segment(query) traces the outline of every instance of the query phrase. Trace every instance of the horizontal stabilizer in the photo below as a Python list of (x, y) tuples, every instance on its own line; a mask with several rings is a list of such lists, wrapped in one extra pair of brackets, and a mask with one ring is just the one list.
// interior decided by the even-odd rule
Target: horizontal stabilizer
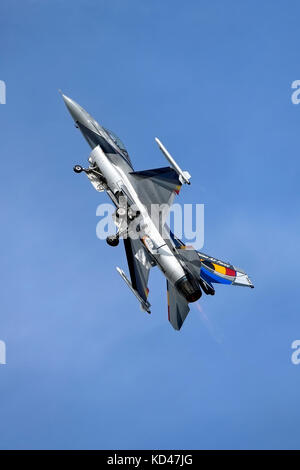
[(167, 279), (167, 285), (168, 307), (168, 318), (170, 322), (175, 330), (180, 330), (190, 310), (188, 304), (186, 300), (171, 283)]

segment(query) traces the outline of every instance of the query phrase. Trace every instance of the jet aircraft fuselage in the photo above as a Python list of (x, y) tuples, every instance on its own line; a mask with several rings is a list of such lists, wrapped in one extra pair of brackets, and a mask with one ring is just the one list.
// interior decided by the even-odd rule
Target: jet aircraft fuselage
[(85, 172), (97, 191), (106, 191), (116, 207), (114, 219), (118, 229), (117, 234), (107, 237), (107, 242), (112, 246), (117, 246), (119, 238), (123, 238), (130, 272), (131, 282), (121, 269), (117, 268), (120, 275), (138, 299), (143, 309), (150, 313), (150, 305), (148, 301), (148, 279), (150, 268), (157, 265), (167, 279), (168, 301), (168, 318), (175, 329), (180, 329), (189, 310), (188, 303), (198, 300), (202, 294), (202, 290), (207, 294), (215, 294), (213, 282), (253, 286), (247, 275), (227, 263), (222, 262), (194, 250), (189, 253), (184, 253), (185, 245), (170, 232), (165, 224), (165, 212), (161, 210), (161, 206), (170, 208), (174, 197), (184, 182), (189, 184), (190, 174), (182, 171), (160, 141), (156, 139), (161, 149), (172, 166), (149, 170), (135, 172), (128, 154), (123, 144), (115, 134), (103, 127), (78, 104), (66, 95), (62, 95), (65, 103), (75, 123), (92, 149), (89, 158), (89, 168), (82, 168), (79, 164), (73, 168), (76, 173)]

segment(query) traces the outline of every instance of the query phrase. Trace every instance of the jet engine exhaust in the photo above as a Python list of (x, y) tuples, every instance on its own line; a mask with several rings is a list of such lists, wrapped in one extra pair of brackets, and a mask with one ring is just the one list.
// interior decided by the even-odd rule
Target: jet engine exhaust
[(176, 282), (175, 286), (188, 302), (194, 302), (198, 300), (202, 296), (202, 292), (199, 285), (197, 280), (189, 274), (187, 274), (181, 278)]

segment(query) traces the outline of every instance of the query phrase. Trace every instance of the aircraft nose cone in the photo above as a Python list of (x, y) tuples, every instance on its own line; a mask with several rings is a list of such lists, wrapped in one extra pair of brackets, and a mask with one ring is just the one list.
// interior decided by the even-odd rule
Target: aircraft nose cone
[(60, 91), (65, 104), (72, 117), (76, 124), (76, 127), (79, 127), (82, 134), (92, 148), (99, 145), (99, 139), (101, 135), (101, 127), (85, 109), (83, 109), (80, 105)]
[(75, 122), (79, 121), (80, 122), (84, 122), (86, 118), (86, 113), (80, 105), (66, 95), (62, 94), (62, 97), (67, 108)]

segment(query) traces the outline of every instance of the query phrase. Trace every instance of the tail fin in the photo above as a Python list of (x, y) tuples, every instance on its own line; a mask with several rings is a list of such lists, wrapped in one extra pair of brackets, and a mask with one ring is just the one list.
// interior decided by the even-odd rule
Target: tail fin
[(201, 270), (200, 274), (201, 278), (210, 284), (213, 283), (229, 284), (249, 287), (254, 289), (254, 286), (247, 274), (242, 270), (230, 264), (212, 257), (200, 252), (198, 252), (199, 257), (201, 262)]
[(205, 283), (203, 289), (206, 294), (205, 284), (209, 286), (213, 289), (212, 283), (239, 285), (253, 288), (254, 286), (247, 274), (242, 270), (228, 263), (207, 255), (194, 249), (193, 247), (187, 246), (180, 240), (176, 236), (172, 234), (172, 238), (176, 248), (178, 257), (184, 261), (193, 274), (197, 276), (198, 280)]

